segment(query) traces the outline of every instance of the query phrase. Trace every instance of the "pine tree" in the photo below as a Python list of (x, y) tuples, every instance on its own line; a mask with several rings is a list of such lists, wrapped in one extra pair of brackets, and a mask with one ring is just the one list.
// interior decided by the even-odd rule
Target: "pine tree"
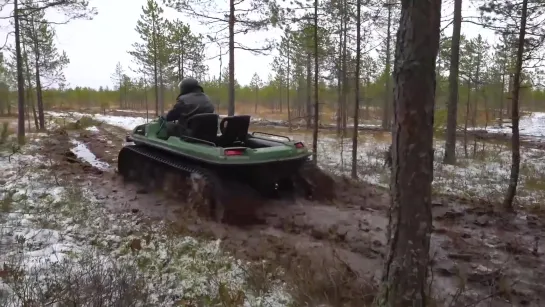
[[(13, 0), (13, 12), (9, 15), (13, 16), (13, 23), (15, 35), (15, 48), (16, 71), (17, 81), (18, 103), (18, 129), (17, 136), (19, 144), (24, 144), (25, 140), (24, 114), (25, 110), (24, 84), (23, 67), (23, 56), (21, 48), (21, 34), (20, 23), (26, 21), (30, 14), (34, 14), (51, 8), (55, 8), (67, 18), (63, 23), (67, 23), (71, 20), (76, 19), (91, 19), (96, 13), (95, 8), (89, 6), (89, 2), (85, 0), (59, 1), (53, 0), (43, 0), (35, 4), (34, 7), (26, 11), (19, 0)], [(5, 1), (5, 5), (9, 4), (9, 1)]]
[(258, 114), (257, 113), (257, 111), (259, 99), (259, 90), (262, 85), (262, 81), (258, 74), (256, 73), (254, 73), (250, 82), (250, 86), (255, 90), (255, 104), (254, 113)]
[(119, 61), (116, 65), (115, 70), (111, 77), (112, 82), (113, 81), (114, 85), (118, 87), (119, 93), (119, 107), (121, 108), (125, 107), (123, 106), (122, 95), (123, 81), (125, 73), (123, 68), (120, 62)]
[[(236, 86), (235, 75), (235, 49), (248, 51), (254, 53), (263, 53), (272, 50), (273, 45), (271, 41), (265, 40), (264, 45), (258, 47), (246, 46), (236, 41), (237, 34), (246, 34), (250, 32), (265, 30), (270, 26), (275, 26), (279, 19), (279, 12), (280, 10), (275, 1), (266, 1), (262, 0), (252, 1), (245, 0), (239, 1), (233, 0), (229, 0), (229, 11), (218, 11), (207, 1), (200, 0), (200, 1), (189, 2), (184, 0), (163, 0), (166, 5), (175, 9), (192, 17), (198, 17), (207, 26), (215, 25), (211, 31), (216, 33), (215, 37), (209, 36), (209, 39), (220, 45), (227, 44), (229, 51), (229, 72), (228, 76), (229, 80), (228, 93), (228, 115), (234, 115), (235, 109), (235, 90)], [(217, 17), (218, 14), (223, 17)]]
[(168, 22), (168, 28), (169, 32), (168, 37), (169, 50), (171, 50), (171, 57), (170, 61), (173, 67), (173, 75), (176, 84), (183, 79), (190, 76), (199, 79), (203, 78), (208, 67), (204, 64), (204, 44), (202, 35), (196, 35), (191, 31), (190, 26), (179, 20), (176, 20), (172, 22)]
[(164, 73), (163, 69), (168, 67), (169, 50), (167, 48), (165, 32), (168, 25), (162, 16), (163, 10), (155, 0), (148, 0), (142, 8), (142, 14), (137, 22), (135, 30), (140, 36), (141, 42), (133, 43), (133, 49), (128, 53), (133, 56), (135, 61), (138, 66), (138, 72), (148, 76), (152, 76), (155, 94), (155, 109), (156, 115), (163, 114), (164, 108), (164, 104), (162, 100), (162, 88)]
[(487, 0), (480, 8), (483, 14), (482, 20), (485, 27), (492, 29), (506, 38), (508, 45), (508, 50), (516, 51), (510, 54), (516, 61), (513, 67), (512, 76), (513, 81), (509, 83), (512, 90), (511, 108), (512, 128), (511, 146), (512, 152), (512, 163), (509, 184), (504, 201), (504, 207), (508, 210), (513, 210), (513, 203), (516, 193), (518, 184), (520, 168), (520, 147), (519, 124), (519, 108), (520, 94), (524, 65), (529, 61), (540, 61), (542, 49), (544, 44), (545, 30), (542, 25), (542, 21), (545, 16), (545, 4), (540, 0), (521, 0), (509, 1)]
[(419, 1), (402, 0), (401, 15), (397, 36), (394, 76), (394, 117), (392, 141), (393, 164), (390, 189), (392, 196), (387, 237), (389, 248), (383, 272), (382, 290), (377, 299), (379, 306), (427, 306), (428, 272), (430, 240), (432, 227), (431, 198), (433, 175), (433, 131), (435, 96), (435, 63), (439, 47), (441, 11), (441, 0)]
[[(45, 121), (43, 95), (44, 81), (50, 84), (64, 81), (63, 69), (69, 64), (69, 60), (65, 52), (60, 53), (57, 49), (54, 40), (56, 32), (45, 18), (45, 11), (41, 10), (36, 10), (36, 5), (32, 1), (26, 0), (22, 3), (24, 6), (23, 14), (35, 9), (35, 13), (27, 13), (25, 18), (21, 24), (21, 28), (23, 37), (23, 42), (27, 47), (28, 57), (33, 66), (33, 73), (32, 77), (36, 91), (36, 95), (39, 129), (45, 129)], [(45, 83), (45, 87), (49, 86)]]

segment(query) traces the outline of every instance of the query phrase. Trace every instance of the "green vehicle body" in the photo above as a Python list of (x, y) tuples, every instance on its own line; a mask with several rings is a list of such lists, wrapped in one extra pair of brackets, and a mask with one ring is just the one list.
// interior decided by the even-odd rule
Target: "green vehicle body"
[[(333, 182), (323, 180), (316, 165), (308, 162), (312, 153), (303, 143), (284, 136), (260, 132), (249, 133), (250, 116), (244, 115), (225, 118), (218, 122), (218, 116), (214, 114), (204, 114), (196, 123), (188, 124), (187, 133), (170, 136), (167, 128), (175, 128), (161, 118), (134, 128), (125, 140), (135, 144), (128, 144), (122, 148), (118, 156), (118, 171), (127, 180), (136, 179), (152, 186), (160, 185), (166, 177), (174, 185), (174, 189), (185, 187), (181, 178), (205, 178), (207, 192), (201, 194), (212, 198), (213, 204), (221, 203), (224, 208), (232, 207), (228, 203), (234, 202), (235, 208), (248, 200), (241, 200), (240, 196), (260, 194), (258, 198), (251, 198), (249, 205), (254, 207), (254, 201), (263, 198), (291, 196), (301, 194), (308, 198), (316, 194), (316, 186), (321, 182)], [(173, 189), (168, 184), (167, 190)]]
[[(259, 148), (252, 148), (240, 146), (219, 147), (209, 142), (191, 142), (176, 136), (171, 136), (167, 138), (167, 132), (164, 121), (160, 119), (146, 124), (135, 127), (127, 138), (127, 141), (133, 142), (137, 145), (142, 144), (150, 146), (174, 154), (183, 156), (204, 163), (209, 164), (230, 166), (241, 165), (253, 165), (286, 162), (293, 160), (306, 160), (312, 153), (304, 146), (302, 142), (291, 140), (284, 136), (258, 132), (248, 134), (248, 139), (261, 140), (268, 142), (274, 142), (274, 146)], [(229, 155), (234, 152), (238, 153), (235, 155)], [(272, 136), (278, 138), (273, 140)]]

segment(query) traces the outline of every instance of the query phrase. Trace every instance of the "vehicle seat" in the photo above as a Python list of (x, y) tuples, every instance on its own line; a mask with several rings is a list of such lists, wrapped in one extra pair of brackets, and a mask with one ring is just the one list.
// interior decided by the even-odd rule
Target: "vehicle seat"
[(231, 116), (223, 118), (220, 124), (221, 135), (218, 140), (218, 145), (223, 147), (227, 146), (238, 145), (244, 145), (247, 139), (251, 116), (247, 115), (240, 115), (236, 116)]
[[(219, 115), (211, 113), (205, 113), (203, 114), (197, 114), (190, 117), (187, 121), (187, 126), (182, 136), (182, 138), (185, 136), (195, 139), (203, 140), (208, 142), (215, 143), (217, 138)], [(195, 142), (197, 141), (186, 138), (185, 140), (189, 142)]]

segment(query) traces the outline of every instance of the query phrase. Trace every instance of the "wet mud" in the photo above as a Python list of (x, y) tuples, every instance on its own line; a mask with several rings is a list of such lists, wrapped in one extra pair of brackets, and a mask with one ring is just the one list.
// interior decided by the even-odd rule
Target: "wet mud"
[[(360, 306), (364, 300), (353, 300), (354, 293), (377, 288), (386, 251), (387, 212), (389, 205), (388, 191), (370, 185), (334, 177), (335, 198), (326, 202), (299, 198), (291, 200), (273, 200), (250, 209), (244, 209), (256, 221), (244, 225), (220, 224), (195, 214), (186, 200), (172, 197), (164, 193), (152, 192), (137, 184), (124, 182), (115, 172), (117, 154), (124, 143), (125, 131), (103, 124), (97, 132), (81, 132), (72, 136), (84, 142), (97, 157), (113, 166), (110, 171), (99, 171), (81, 161), (77, 162), (66, 153), (70, 147), (67, 134), (55, 133), (42, 150), (62, 162), (58, 172), (82, 178), (100, 200), (112, 211), (140, 214), (154, 220), (169, 220), (182, 233), (200, 237), (221, 239), (223, 248), (239, 258), (249, 260), (269, 260), (290, 271), (303, 264), (320, 272), (332, 270), (345, 277), (340, 300), (353, 306)], [(432, 293), (439, 306), (545, 306), (545, 267), (543, 243), (545, 224), (541, 218), (530, 213), (508, 214), (502, 213), (493, 205), (478, 201), (461, 200), (455, 197), (439, 197), (433, 200), (433, 229), (430, 252), (431, 264), (430, 277), (433, 281)], [(314, 274), (301, 277), (301, 279), (317, 278)]]

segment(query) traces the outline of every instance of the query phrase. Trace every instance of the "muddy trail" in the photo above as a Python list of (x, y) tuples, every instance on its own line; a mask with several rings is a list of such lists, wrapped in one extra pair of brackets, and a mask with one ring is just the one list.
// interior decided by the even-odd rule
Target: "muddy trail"
[[(130, 212), (148, 217), (152, 220), (166, 220), (172, 222), (173, 228), (182, 235), (221, 239), (223, 248), (243, 260), (269, 260), (274, 265), (286, 269), (283, 278), (297, 289), (292, 292), (297, 307), (308, 303), (311, 307), (323, 303), (334, 306), (363, 306), (371, 301), (379, 281), (386, 248), (387, 213), (389, 198), (387, 191), (364, 183), (356, 183), (336, 177), (336, 198), (325, 203), (300, 199), (293, 201), (271, 201), (255, 209), (253, 213), (261, 223), (243, 226), (220, 224), (197, 216), (182, 199), (176, 199), (160, 193), (152, 193), (137, 184), (125, 183), (115, 172), (117, 154), (123, 145), (126, 131), (104, 124), (98, 127), (99, 131), (59, 131), (52, 133), (50, 140), (41, 150), (58, 160), (60, 165), (55, 171), (58, 176), (80, 176), (82, 184), (90, 186), (96, 196), (113, 212)], [(433, 200), (434, 225), (431, 240), (430, 256), (432, 260), (430, 272), (433, 298), (438, 306), (545, 306), (545, 268), (543, 243), (545, 224), (539, 217), (531, 214), (506, 215), (485, 202), (462, 200), (452, 197), (442, 197)], [(78, 161), (70, 151), (70, 137), (82, 141), (100, 160), (111, 164), (111, 170), (101, 171), (82, 161)], [(256, 285), (264, 285), (269, 276), (256, 281)]]

